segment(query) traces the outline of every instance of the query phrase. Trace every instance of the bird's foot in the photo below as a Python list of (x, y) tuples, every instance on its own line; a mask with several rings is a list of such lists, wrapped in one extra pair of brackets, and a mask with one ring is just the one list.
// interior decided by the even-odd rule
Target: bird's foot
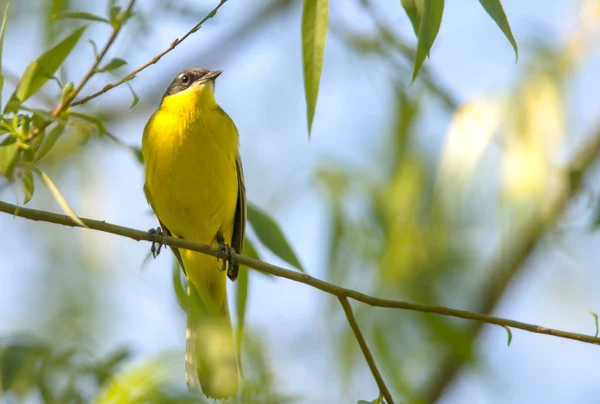
[(160, 253), (163, 246), (166, 245), (166, 234), (160, 226), (158, 227), (149, 229), (148, 231), (151, 235), (152, 241), (151, 252), (155, 259)]
[(220, 233), (217, 237), (218, 247), (216, 258), (218, 263), (219, 260), (223, 260), (222, 267), (218, 270), (221, 272), (225, 272), (228, 267), (232, 269), (235, 265), (235, 260), (234, 255), (235, 251), (233, 247), (228, 244), (226, 244), (224, 239)]

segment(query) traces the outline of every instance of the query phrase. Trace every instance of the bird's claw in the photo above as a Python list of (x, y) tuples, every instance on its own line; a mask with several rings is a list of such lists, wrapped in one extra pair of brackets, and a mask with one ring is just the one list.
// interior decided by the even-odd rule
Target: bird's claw
[(223, 260), (222, 268), (219, 268), (219, 272), (225, 272), (229, 266), (231, 269), (235, 264), (235, 260), (234, 255), (235, 251), (234, 248), (224, 242), (224, 240), (222, 237), (218, 237), (217, 240), (218, 244), (218, 248), (216, 257), (218, 262), (219, 260)]
[(151, 252), (155, 259), (160, 253), (163, 246), (166, 245), (166, 234), (160, 226), (156, 228), (151, 228), (148, 232), (152, 235), (152, 239)]

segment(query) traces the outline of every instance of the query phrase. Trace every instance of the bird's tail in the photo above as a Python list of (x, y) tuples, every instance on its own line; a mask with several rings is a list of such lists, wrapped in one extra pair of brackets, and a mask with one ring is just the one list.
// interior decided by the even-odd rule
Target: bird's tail
[(188, 281), (187, 293), (188, 297), (188, 318), (186, 334), (186, 382), (190, 390), (202, 391), (207, 397), (216, 398), (228, 398), (237, 394), (238, 382), (236, 351), (226, 296), (222, 308), (216, 312), (205, 306), (191, 281)]

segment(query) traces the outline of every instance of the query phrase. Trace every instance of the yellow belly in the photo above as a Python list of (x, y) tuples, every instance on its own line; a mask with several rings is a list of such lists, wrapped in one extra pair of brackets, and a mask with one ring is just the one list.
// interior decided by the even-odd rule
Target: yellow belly
[[(218, 233), (222, 234), (227, 244), (231, 243), (238, 192), (236, 161), (238, 146), (237, 130), (229, 117), (220, 110), (205, 111), (201, 114), (188, 116), (174, 116), (171, 112), (158, 110), (147, 126), (144, 134), (143, 151), (146, 167), (146, 186), (152, 206), (158, 218), (170, 231), (174, 236), (206, 244), (216, 245), (216, 238)], [(182, 257), (188, 276), (200, 290), (206, 282), (208, 288), (213, 288), (217, 265), (216, 258), (181, 250)]]

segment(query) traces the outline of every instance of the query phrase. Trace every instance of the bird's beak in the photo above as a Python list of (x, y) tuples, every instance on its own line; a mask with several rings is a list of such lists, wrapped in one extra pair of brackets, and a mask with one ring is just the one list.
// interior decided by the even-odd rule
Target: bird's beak
[(202, 77), (202, 82), (208, 82), (213, 81), (224, 71), (220, 70), (215, 70), (217, 71), (211, 71)]

